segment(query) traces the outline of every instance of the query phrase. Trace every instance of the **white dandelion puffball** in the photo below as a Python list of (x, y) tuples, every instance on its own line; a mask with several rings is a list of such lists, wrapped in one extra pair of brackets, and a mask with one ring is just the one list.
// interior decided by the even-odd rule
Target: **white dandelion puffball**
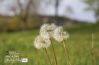
[(40, 36), (45, 39), (49, 39), (50, 37), (49, 33), (48, 35), (47, 29), (49, 25), (50, 24), (43, 24), (40, 29)]
[(44, 30), (40, 30), (40, 36), (45, 39), (49, 39), (50, 38), (50, 34), (46, 31)]
[(61, 42), (64, 40), (68, 39), (69, 38), (69, 34), (68, 33), (63, 31), (63, 27), (59, 26), (61, 27), (58, 27), (54, 30), (53, 37), (56, 41)]
[(58, 27), (53, 23), (48, 26), (47, 31), (50, 36), (50, 38), (54, 36), (52, 36), (54, 32), (54, 30)]
[(49, 39), (44, 39), (40, 36), (37, 36), (34, 41), (34, 46), (38, 49), (44, 48), (48, 48), (50, 46), (51, 42)]
[(54, 31), (57, 27), (53, 22), (51, 25), (50, 23), (50, 27), (49, 25), (48, 30)]
[(70, 36), (68, 32), (63, 32), (64, 36), (65, 37), (63, 38), (67, 40)]
[(43, 24), (40, 29), (40, 36), (44, 38), (44, 39), (48, 39), (51, 38), (53, 32), (56, 28), (57, 26), (54, 24)]
[(41, 30), (47, 30), (47, 29), (50, 24), (43, 24), (40, 29)]
[(35, 48), (39, 49), (43, 48), (42, 47), (40, 40), (40, 36), (37, 36), (34, 41), (34, 44)]

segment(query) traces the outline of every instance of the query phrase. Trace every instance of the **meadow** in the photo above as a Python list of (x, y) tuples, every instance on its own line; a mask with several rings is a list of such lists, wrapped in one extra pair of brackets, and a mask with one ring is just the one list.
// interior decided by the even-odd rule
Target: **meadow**
[[(46, 55), (44, 50), (42, 49), (39, 50), (34, 47), (33, 42), (35, 38), (39, 33), (39, 29), (32, 29), (34, 30), (26, 31), (10, 32), (4, 32), (0, 33), (0, 65), (49, 65), (48, 59)], [(66, 46), (67, 47), (68, 47), (69, 52), (70, 60), (72, 64), (73, 65), (99, 65), (99, 24), (83, 25), (78, 24), (80, 25), (78, 26), (72, 27), (70, 28), (64, 27), (65, 30), (69, 32), (70, 36), (70, 38), (65, 42)], [(66, 60), (64, 56), (64, 51), (61, 43), (59, 43), (53, 40), (53, 42), (52, 40), (54, 46), (56, 55), (57, 57), (58, 65), (68, 65)], [(11, 63), (13, 62), (3, 62), (5, 61), (5, 57), (8, 53), (9, 51), (13, 51), (19, 53), (20, 58), (28, 58), (28, 62), (25, 63), (21, 62), (16, 62), (18, 61)], [(53, 54), (52, 49), (51, 47), (47, 49), (52, 63), (52, 65), (55, 65), (54, 55)], [(92, 51), (92, 32), (94, 36), (93, 40), (94, 44), (94, 48)], [(95, 58), (95, 62), (93, 61), (93, 57)]]

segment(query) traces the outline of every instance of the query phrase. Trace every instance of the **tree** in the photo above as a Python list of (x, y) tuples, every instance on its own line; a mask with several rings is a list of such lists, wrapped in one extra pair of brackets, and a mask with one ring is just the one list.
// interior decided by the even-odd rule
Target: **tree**
[(56, 0), (55, 9), (55, 15), (58, 16), (58, 10), (59, 4), (59, 0)]
[(89, 6), (87, 10), (93, 10), (95, 13), (96, 20), (99, 21), (99, 0), (85, 0), (85, 4), (86, 2)]
[[(33, 9), (34, 4), (33, 0), (30, 0), (26, 1), (26, 4), (22, 5), (23, 4), (19, 1), (21, 0), (17, 0), (17, 1), (20, 11), (19, 17), (21, 21), (23, 26), (22, 26), (24, 30), (24, 27), (28, 26), (27, 25), (29, 14), (31, 9), (31, 5)], [(24, 6), (25, 6), (25, 7), (24, 8)], [(34, 10), (35, 10), (35, 9), (34, 8)]]

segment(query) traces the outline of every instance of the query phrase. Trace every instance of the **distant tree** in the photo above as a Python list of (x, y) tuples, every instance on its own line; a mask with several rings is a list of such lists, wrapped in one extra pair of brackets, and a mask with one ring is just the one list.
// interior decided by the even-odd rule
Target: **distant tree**
[[(23, 5), (22, 4), (20, 0), (17, 0), (17, 1), (20, 11), (19, 17), (23, 24), (23, 30), (25, 26), (26, 28), (27, 24), (29, 15), (31, 8), (33, 8), (34, 4), (33, 0), (29, 0), (25, 2), (27, 3)], [(24, 6), (25, 6), (25, 7), (24, 8)], [(34, 10), (35, 10), (35, 9), (34, 8)]]
[(58, 10), (59, 4), (59, 0), (54, 0), (56, 1), (55, 8), (55, 15), (58, 16)]
[(8, 9), (12, 12), (14, 13), (12, 14), (16, 16), (17, 14), (18, 16), (19, 10), (18, 8), (17, 5), (14, 4), (14, 5), (9, 7)]
[(89, 10), (93, 10), (95, 13), (96, 20), (99, 21), (99, 0), (85, 0), (83, 1), (89, 5), (90, 6), (86, 9)]

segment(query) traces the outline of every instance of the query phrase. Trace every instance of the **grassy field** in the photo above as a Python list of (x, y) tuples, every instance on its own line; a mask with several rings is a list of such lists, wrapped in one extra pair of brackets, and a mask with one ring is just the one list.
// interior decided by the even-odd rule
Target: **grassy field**
[[(38, 50), (34, 48), (33, 43), (34, 38), (39, 34), (39, 29), (35, 29), (31, 31), (12, 32), (8, 32), (8, 33), (6, 32), (0, 33), (0, 65), (49, 65), (48, 59), (43, 49)], [(70, 38), (65, 42), (67, 47), (68, 47), (69, 51), (69, 54), (72, 65), (99, 65), (99, 26), (97, 25), (81, 25), (81, 26), (70, 28), (66, 28), (64, 27), (66, 31), (68, 31), (70, 35)], [(58, 64), (59, 65), (67, 65), (66, 59), (64, 57), (64, 51), (62, 46), (63, 45), (55, 41), (53, 41), (54, 46), (57, 58)], [(8, 53), (9, 51), (19, 53), (20, 58), (28, 58), (28, 62), (26, 63), (20, 62), (16, 62), (18, 61), (11, 63), (13, 62), (3, 62), (6, 60), (5, 57), (6, 55), (10, 55)], [(51, 46), (50, 48), (47, 49), (50, 56), (51, 61), (53, 65), (55, 65), (55, 62)], [(95, 64), (93, 61), (93, 57), (91, 53), (92, 49), (91, 50), (92, 43), (91, 45), (92, 41), (92, 31), (94, 35), (94, 51), (93, 49), (94, 53), (93, 53), (95, 60)]]

